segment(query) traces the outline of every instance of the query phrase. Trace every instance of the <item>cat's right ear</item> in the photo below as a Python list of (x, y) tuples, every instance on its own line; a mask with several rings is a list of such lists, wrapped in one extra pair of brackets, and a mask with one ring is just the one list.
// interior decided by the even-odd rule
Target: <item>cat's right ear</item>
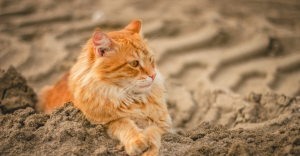
[(140, 20), (135, 20), (133, 21), (128, 25), (125, 27), (125, 29), (131, 31), (135, 33), (137, 33), (141, 36), (143, 36), (142, 27), (142, 21)]
[(104, 56), (105, 56), (106, 51), (107, 52), (113, 47), (114, 43), (112, 39), (107, 35), (100, 30), (101, 29), (96, 29), (96, 31), (93, 36), (93, 43), (94, 49), (96, 54), (101, 57)]

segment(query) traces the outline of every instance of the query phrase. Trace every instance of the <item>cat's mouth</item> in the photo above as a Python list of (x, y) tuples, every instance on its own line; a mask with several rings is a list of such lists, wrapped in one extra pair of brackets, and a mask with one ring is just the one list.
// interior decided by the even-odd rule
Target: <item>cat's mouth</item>
[(146, 88), (151, 86), (151, 82), (150, 84), (142, 86), (138, 86), (141, 88)]

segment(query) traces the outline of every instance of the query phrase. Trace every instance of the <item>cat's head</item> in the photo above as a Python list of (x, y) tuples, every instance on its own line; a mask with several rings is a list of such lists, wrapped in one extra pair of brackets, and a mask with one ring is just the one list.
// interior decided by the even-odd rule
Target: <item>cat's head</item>
[(118, 31), (112, 32), (107, 34), (98, 29), (95, 32), (92, 39), (93, 41), (93, 53), (92, 57), (94, 57), (93, 69), (97, 71), (97, 74), (100, 81), (104, 82), (139, 93), (142, 93), (150, 90), (154, 83), (154, 82), (159, 81), (160, 77), (161, 77), (155, 67), (154, 59), (152, 50), (149, 47), (146, 41), (143, 39), (142, 34), (141, 21), (137, 20), (133, 20), (125, 29)]

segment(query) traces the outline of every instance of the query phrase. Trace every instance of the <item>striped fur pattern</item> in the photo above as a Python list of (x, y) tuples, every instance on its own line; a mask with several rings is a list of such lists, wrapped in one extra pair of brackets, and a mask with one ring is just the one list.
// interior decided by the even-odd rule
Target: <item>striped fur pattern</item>
[[(121, 143), (125, 145), (126, 152), (130, 155), (158, 155), (161, 142), (161, 134), (168, 132), (171, 128), (171, 119), (168, 113), (166, 105), (166, 99), (164, 84), (164, 78), (155, 67), (153, 52), (141, 35), (141, 21), (135, 20), (124, 29), (106, 34), (99, 29), (96, 30), (93, 37), (86, 44), (76, 63), (70, 71), (68, 78), (68, 84), (65, 88), (65, 92), (69, 92), (71, 96), (62, 100), (72, 100), (76, 107), (80, 108), (92, 123), (97, 123), (106, 124), (108, 134), (113, 138), (120, 140)], [(55, 98), (56, 93), (55, 86), (51, 93), (46, 96), (43, 101), (49, 101), (49, 103), (45, 102), (44, 105), (48, 105), (44, 111), (48, 112), (52, 109), (51, 106), (57, 107), (57, 104), (51, 103), (51, 99), (60, 97), (63, 93), (59, 89)]]

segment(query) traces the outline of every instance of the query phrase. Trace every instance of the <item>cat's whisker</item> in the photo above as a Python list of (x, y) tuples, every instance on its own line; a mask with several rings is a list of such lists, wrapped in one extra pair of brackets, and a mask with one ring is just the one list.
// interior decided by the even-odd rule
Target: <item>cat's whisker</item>
[(127, 88), (130, 86), (128, 85), (124, 87), (125, 88), (120, 89), (120, 93), (119, 91), (117, 96), (118, 97), (126, 91), (126, 87)]
[(134, 88), (134, 87), (137, 85), (133, 84), (124, 91), (127, 91)]
[(131, 89), (136, 86), (134, 85), (136, 84), (130, 84), (121, 89), (121, 91), (117, 96), (119, 99), (120, 95), (121, 95), (130, 89)]
[(153, 38), (152, 36), (148, 42), (151, 47), (151, 40), (156, 37), (162, 34), (157, 34), (153, 36)]

